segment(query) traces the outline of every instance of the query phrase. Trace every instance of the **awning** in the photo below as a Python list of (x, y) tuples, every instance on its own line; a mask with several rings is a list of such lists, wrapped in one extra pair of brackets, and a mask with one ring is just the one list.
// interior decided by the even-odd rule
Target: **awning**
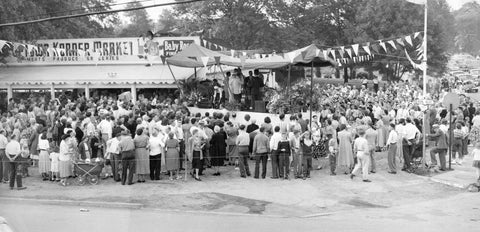
[[(0, 87), (5, 88), (10, 85), (25, 86), (38, 86), (38, 88), (47, 87), (52, 84), (60, 86), (64, 85), (68, 86), (83, 85), (89, 84), (92, 88), (96, 87), (101, 88), (105, 86), (115, 89), (115, 85), (124, 85), (135, 84), (139, 87), (148, 88), (170, 85), (170, 88), (176, 88), (175, 81), (167, 65), (155, 65), (148, 67), (141, 65), (106, 65), (104, 66), (34, 66), (12, 67), (0, 67)], [(194, 74), (194, 70), (188, 68), (172, 67), (176, 75), (176, 79), (186, 79)]]

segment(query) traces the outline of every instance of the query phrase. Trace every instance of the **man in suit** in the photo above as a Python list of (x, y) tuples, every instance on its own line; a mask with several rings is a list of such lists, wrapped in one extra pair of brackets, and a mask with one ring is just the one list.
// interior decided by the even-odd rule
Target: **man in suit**
[(133, 175), (135, 171), (135, 147), (134, 142), (131, 136), (129, 131), (122, 131), (121, 134), (122, 137), (118, 145), (119, 151), (121, 155), (122, 172), (121, 181), (124, 186), (127, 181), (127, 171), (128, 173), (128, 185), (132, 185), (133, 183)]
[(447, 137), (445, 133), (440, 129), (438, 124), (434, 124), (436, 125), (433, 125), (434, 134), (428, 134), (427, 136), (435, 140), (435, 146), (430, 152), (432, 164), (432, 166), (436, 166), (437, 164), (436, 155), (438, 152), (438, 154), (440, 161), (440, 170), (445, 172), (446, 168), (446, 156), (448, 148)]

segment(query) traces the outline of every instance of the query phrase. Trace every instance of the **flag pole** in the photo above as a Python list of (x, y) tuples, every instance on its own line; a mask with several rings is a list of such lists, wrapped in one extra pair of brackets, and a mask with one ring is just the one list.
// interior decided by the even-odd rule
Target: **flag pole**
[[(423, 66), (423, 97), (424, 101), (426, 101), (427, 97), (427, 42), (428, 38), (427, 34), (428, 12), (428, 0), (425, 0), (425, 4), (424, 5), (425, 9), (424, 18), (424, 46), (423, 44), (424, 49)], [(422, 163), (425, 164), (426, 162), (426, 133), (427, 135), (426, 126), (427, 116), (425, 111), (423, 115), (423, 156)], [(428, 106), (427, 104), (427, 108), (428, 110)]]

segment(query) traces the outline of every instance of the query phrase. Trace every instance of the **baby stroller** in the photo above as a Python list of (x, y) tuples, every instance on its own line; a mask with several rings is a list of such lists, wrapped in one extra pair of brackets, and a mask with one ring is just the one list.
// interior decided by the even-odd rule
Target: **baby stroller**
[(411, 159), (412, 163), (411, 167), (413, 172), (419, 168), (422, 167), (423, 159), (423, 139), (420, 139), (415, 145), (413, 150)]
[(102, 171), (103, 167), (103, 163), (99, 162), (95, 162), (89, 163), (91, 162), (78, 161), (80, 162), (74, 162), (74, 169), (75, 173), (77, 176), (76, 180), (76, 184), (79, 185), (84, 186), (87, 181), (91, 184), (95, 185), (98, 184), (99, 180), (99, 176)]

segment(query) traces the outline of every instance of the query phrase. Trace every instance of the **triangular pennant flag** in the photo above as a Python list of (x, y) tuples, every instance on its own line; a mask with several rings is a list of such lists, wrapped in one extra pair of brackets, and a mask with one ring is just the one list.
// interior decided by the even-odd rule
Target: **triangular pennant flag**
[(332, 55), (334, 60), (336, 60), (336, 50), (334, 49), (332, 49), (331, 52)]
[(378, 44), (373, 44), (372, 43), (371, 48), (374, 52), (374, 53), (378, 54), (380, 49)]
[(162, 55), (161, 56), (160, 55), (161, 59), (162, 62), (164, 66), (166, 62), (166, 56)]
[(316, 49), (315, 56), (318, 57), (319, 57), (319, 55), (321, 51), (320, 49)]
[(197, 61), (197, 57), (188, 57), (189, 59), (193, 59), (193, 60)]
[(231, 52), (231, 56), (234, 57), (235, 53), (235, 50), (232, 49), (230, 52)]
[(247, 52), (242, 52), (243, 56), (247, 56)]
[(402, 38), (398, 38), (396, 41), (397, 43), (403, 47), (405, 47), (404, 40), (403, 42)]
[(341, 58), (344, 58), (344, 54), (345, 52), (343, 48), (343, 50), (342, 49), (338, 50), (339, 53)]
[[(356, 44), (352, 45), (352, 48), (354, 52), (355, 56), (358, 56), (359, 48), (359, 44)], [(350, 55), (349, 53), (350, 57), (352, 57), (351, 54)], [(348, 53), (348, 50), (347, 51)]]
[(354, 64), (355, 63), (357, 62), (357, 57), (353, 57), (352, 59)]
[(203, 62), (204, 67), (207, 67), (209, 59), (209, 57), (207, 56), (202, 56), (201, 58), (202, 64)]
[(221, 56), (220, 58), (220, 56), (216, 56), (214, 57), (216, 65), (219, 65), (220, 63)]
[(345, 46), (341, 46), (340, 48), (343, 53), (345, 49)]
[(380, 41), (379, 45), (383, 48), (385, 52), (388, 52), (388, 50), (387, 50), (385, 42), (381, 41)]
[(202, 40), (204, 48), (205, 47), (207, 47), (207, 42), (208, 44), (207, 40)]
[(407, 36), (406, 35), (405, 40), (410, 46), (413, 46), (412, 40), (411, 36)]
[(255, 55), (255, 59), (260, 59), (260, 54), (256, 53)]
[(396, 51), (397, 49), (395, 42), (392, 40), (388, 41), (389, 44), (395, 49)]
[(328, 51), (326, 50), (322, 50), (322, 51), (324, 58), (329, 58), (328, 53)]
[(302, 59), (306, 59), (305, 58), (307, 54), (307, 51), (303, 51), (301, 52), (302, 58)]
[(420, 34), (420, 32), (416, 32), (414, 35), (414, 38), (417, 38)]
[(364, 51), (369, 55), (371, 55), (371, 53), (370, 46), (368, 45), (364, 46), (363, 47)]
[[(345, 49), (350, 58), (353, 57), (352, 54), (352, 49), (348, 48), (346, 49)], [(358, 54), (358, 47), (357, 49), (357, 53), (355, 54)]]
[(419, 69), (423, 71), (424, 70), (427, 68), (426, 65), (426, 64), (427, 63), (423, 62), (420, 64), (415, 63), (410, 57), (406, 49), (405, 48), (405, 53), (407, 57), (407, 58), (415, 69)]

